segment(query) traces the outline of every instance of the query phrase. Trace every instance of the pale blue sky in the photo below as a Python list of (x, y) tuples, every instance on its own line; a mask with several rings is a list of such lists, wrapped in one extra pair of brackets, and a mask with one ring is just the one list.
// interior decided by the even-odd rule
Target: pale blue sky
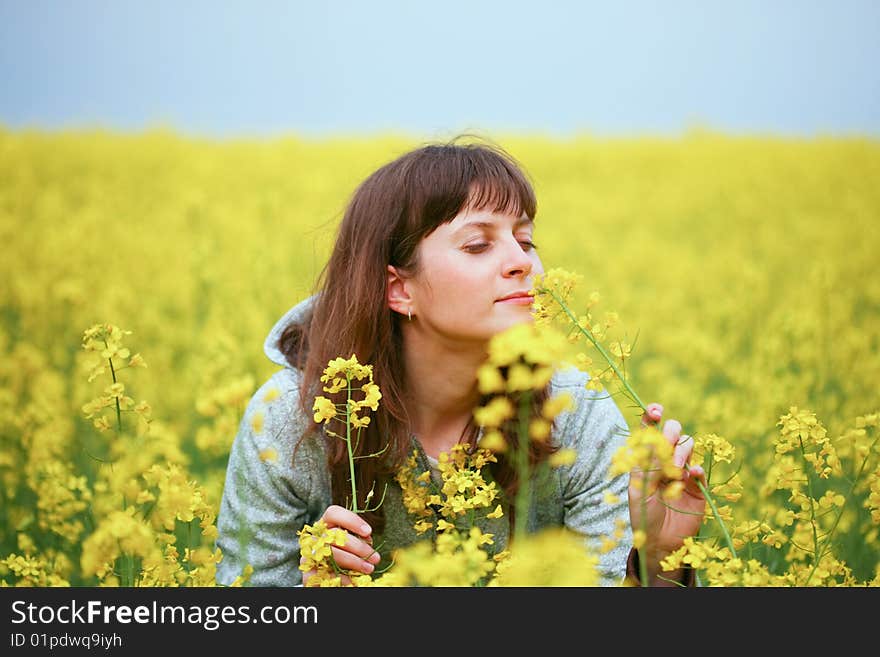
[(131, 131), (163, 124), (187, 133), (214, 136), (270, 136), (280, 134), (368, 133), (389, 130), (437, 135), (465, 129), (566, 134), (676, 134), (694, 125), (735, 133), (880, 135), (880, 1), (828, 0), (656, 1), (592, 2), (493, 0), (274, 2), (157, 0), (0, 0), (0, 124), (9, 127), (105, 127)]

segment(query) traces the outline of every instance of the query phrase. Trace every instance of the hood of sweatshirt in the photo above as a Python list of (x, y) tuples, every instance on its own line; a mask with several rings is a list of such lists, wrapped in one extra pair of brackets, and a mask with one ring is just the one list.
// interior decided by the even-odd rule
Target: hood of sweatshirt
[(271, 362), (279, 365), (288, 367), (290, 366), (279, 346), (279, 341), (284, 331), (290, 324), (301, 323), (311, 310), (316, 298), (315, 294), (298, 303), (285, 313), (274, 325), (267, 336), (264, 342), (264, 352)]

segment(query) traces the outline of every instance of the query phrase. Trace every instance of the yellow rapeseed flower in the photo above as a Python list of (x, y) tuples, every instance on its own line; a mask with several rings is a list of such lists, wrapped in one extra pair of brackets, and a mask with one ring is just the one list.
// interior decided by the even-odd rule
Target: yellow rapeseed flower
[(314, 401), (313, 408), (314, 412), (314, 422), (327, 422), (336, 417), (336, 406), (332, 401), (322, 396), (317, 396)]
[(487, 427), (499, 427), (504, 421), (513, 417), (515, 412), (513, 405), (509, 398), (496, 396), (485, 406), (474, 409), (474, 417), (478, 426)]

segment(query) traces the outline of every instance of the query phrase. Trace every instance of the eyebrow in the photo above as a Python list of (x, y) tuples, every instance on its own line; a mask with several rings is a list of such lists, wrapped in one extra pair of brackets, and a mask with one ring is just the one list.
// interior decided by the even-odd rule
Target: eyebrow
[[(497, 227), (497, 222), (487, 221), (472, 221), (464, 224), (457, 229), (454, 233), (456, 235), (470, 228), (493, 228)], [(533, 219), (526, 217), (522, 217), (517, 219), (513, 227), (515, 229), (522, 227), (524, 225), (533, 225), (534, 223)]]

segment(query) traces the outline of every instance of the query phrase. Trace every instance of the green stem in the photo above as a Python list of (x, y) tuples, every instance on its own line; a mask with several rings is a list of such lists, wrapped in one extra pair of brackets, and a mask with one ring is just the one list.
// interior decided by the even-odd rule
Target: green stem
[[(642, 480), (642, 492), (640, 502), (641, 511), (640, 518), (640, 528), (644, 537), (647, 537), (647, 492), (648, 478), (643, 473)], [(648, 580), (648, 567), (644, 543), (638, 548), (639, 560), (640, 579), (642, 587), (649, 587), (650, 583)]]
[(352, 449), (351, 434), (350, 407), (351, 395), (352, 391), (351, 386), (351, 378), (347, 374), (347, 379), (348, 383), (347, 390), (346, 417), (346, 441), (348, 457), (350, 469), (350, 477), (352, 493), (352, 509), (356, 514), (358, 511), (358, 505), (356, 489), (354, 461), (354, 457)]
[[(805, 468), (804, 472), (806, 479), (808, 493), (808, 497), (810, 501), (810, 521), (813, 537), (814, 554), (813, 565), (810, 575), (816, 570), (820, 559), (819, 542), (816, 524), (815, 506), (815, 502), (812, 491), (812, 479), (808, 471)], [(809, 465), (805, 457), (806, 451), (802, 440), (799, 436), (798, 440), (801, 456), (805, 464)]]
[(635, 391), (630, 385), (625, 377), (616, 366), (612, 358), (592, 334), (581, 327), (576, 316), (571, 311), (562, 299), (553, 290), (542, 290), (550, 294), (570, 319), (575, 327), (587, 338), (600, 353), (614, 372), (631, 397), (643, 411), (647, 410), (645, 405)]
[[(570, 319), (575, 327), (592, 343), (615, 373), (629, 394), (631, 399), (636, 402), (643, 411), (647, 412), (646, 406), (615, 364), (611, 357), (590, 332), (584, 330), (580, 325), (577, 319), (565, 303), (553, 290), (545, 289), (540, 291), (549, 293)], [(716, 506), (713, 498), (703, 483), (697, 479), (698, 485), (711, 508), (716, 521), (734, 558), (738, 558), (731, 538)], [(647, 575), (647, 565), (644, 558), (643, 549), (639, 549), (640, 562), (640, 574), (644, 585), (646, 585)], [(642, 519), (646, 515), (643, 508)], [(643, 490), (642, 501), (645, 497)]]
[[(121, 434), (122, 429), (121, 416), (121, 409), (119, 400), (116, 396), (115, 401), (117, 420), (118, 429)], [(117, 383), (117, 379), (115, 370), (113, 364), (112, 357), (108, 361), (110, 366), (112, 379), (114, 384)], [(105, 346), (107, 346), (107, 343), (105, 339)]]
[(531, 402), (531, 394), (527, 393), (520, 399), (518, 416), (519, 426), (519, 440), (515, 456), (517, 473), (519, 482), (515, 502), (515, 516), (514, 539), (515, 543), (524, 538), (527, 531), (529, 498), (530, 494), (529, 469), (529, 437), (528, 424)]
[(841, 507), (840, 511), (825, 539), (820, 550), (817, 551), (817, 560), (814, 564), (803, 586), (807, 586), (818, 567), (818, 555), (824, 553), (841, 519), (847, 503), (850, 499), (855, 488), (865, 469), (871, 454), (877, 444), (880, 435), (878, 435), (867, 451), (865, 458), (845, 497), (844, 503)]
[(731, 551), (733, 558), (738, 558), (731, 538), (716, 506), (713, 498), (700, 479), (695, 479), (696, 482), (713, 512), (713, 515), (721, 530), (727, 545)]

